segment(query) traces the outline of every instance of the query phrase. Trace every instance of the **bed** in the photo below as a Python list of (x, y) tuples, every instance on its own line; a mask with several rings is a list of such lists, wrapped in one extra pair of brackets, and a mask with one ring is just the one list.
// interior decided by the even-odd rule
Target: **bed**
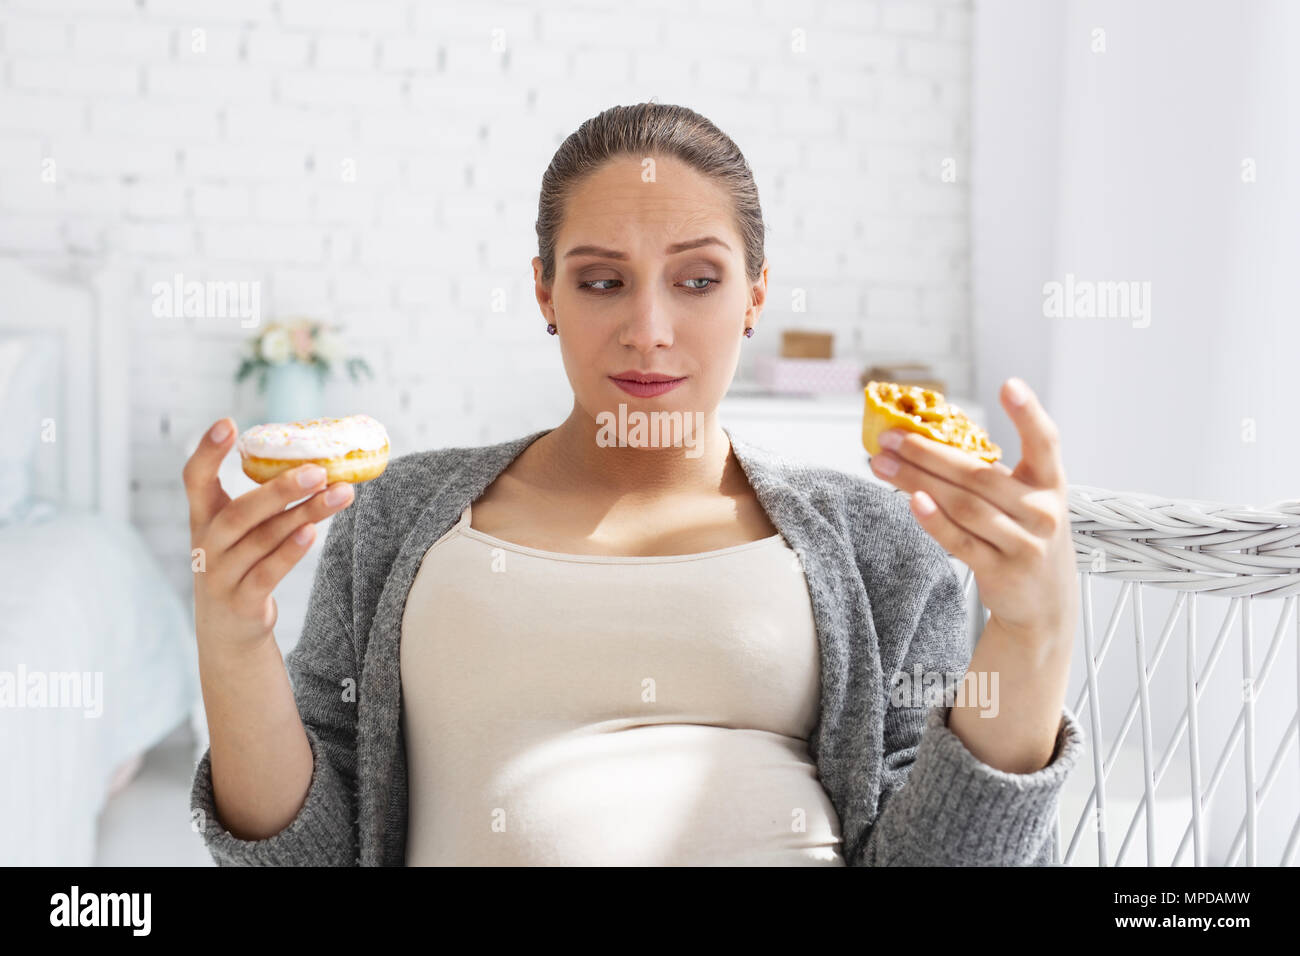
[(6, 412), (0, 424), (0, 760), (5, 769), (0, 794), (0, 865), (94, 865), (98, 815), (111, 795), (130, 781), (145, 752), (190, 716), (199, 692), (190, 614), (128, 518), (128, 404), (119, 289), (103, 274), (53, 274), (13, 260), (0, 259), (0, 399)]

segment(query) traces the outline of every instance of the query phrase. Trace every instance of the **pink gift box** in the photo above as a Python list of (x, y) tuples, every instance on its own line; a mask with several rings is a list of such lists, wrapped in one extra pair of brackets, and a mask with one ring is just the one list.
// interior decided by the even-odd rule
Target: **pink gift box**
[(847, 359), (792, 358), (768, 355), (757, 355), (755, 359), (755, 377), (758, 384), (774, 392), (783, 393), (848, 393), (861, 391), (859, 379), (862, 369), (858, 362)]

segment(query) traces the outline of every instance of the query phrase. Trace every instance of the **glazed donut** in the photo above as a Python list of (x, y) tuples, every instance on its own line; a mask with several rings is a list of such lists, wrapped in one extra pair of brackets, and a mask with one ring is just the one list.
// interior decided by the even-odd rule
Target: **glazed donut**
[(387, 432), (381, 423), (367, 415), (360, 414), (339, 418), (323, 418), (285, 423), (268, 423), (251, 427), (241, 435), (237, 443), (244, 473), (259, 483), (264, 483), (287, 470), (310, 462), (326, 468), (328, 485), (337, 482), (361, 483), (378, 477), (387, 467), (390, 448)]

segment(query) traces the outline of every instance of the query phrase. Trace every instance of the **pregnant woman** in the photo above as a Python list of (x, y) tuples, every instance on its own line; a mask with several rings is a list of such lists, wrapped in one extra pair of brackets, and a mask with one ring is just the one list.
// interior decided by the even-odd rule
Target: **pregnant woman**
[[(235, 435), (232, 421), (218, 421), (184, 468), (194, 547), (205, 549), (206, 571), (195, 575), (196, 629), (211, 744), (195, 771), (191, 803), (208, 849), (220, 864), (433, 865), (1044, 865), (1051, 862), (1058, 791), (1083, 749), (1083, 733), (1064, 702), (1079, 597), (1056, 428), (1023, 382), (1007, 381), (1000, 396), (1021, 437), (1022, 460), (1013, 471), (909, 432), (872, 460), (882, 483), (786, 460), (722, 428), (716, 414), (768, 294), (763, 221), (752, 171), (734, 142), (701, 115), (680, 106), (649, 103), (612, 108), (587, 121), (560, 146), (542, 180), (533, 271), (545, 331), (555, 335), (575, 401), (559, 426), (496, 445), (401, 454), (372, 482), (326, 486), (320, 468), (296, 467), (232, 502), (215, 477)], [(332, 513), (301, 637), (283, 661), (276, 646), (273, 588), (309, 548), (316, 522)], [(948, 552), (972, 567), (991, 617), (971, 654), (964, 598)], [(680, 430), (637, 427), (656, 412), (673, 414)]]

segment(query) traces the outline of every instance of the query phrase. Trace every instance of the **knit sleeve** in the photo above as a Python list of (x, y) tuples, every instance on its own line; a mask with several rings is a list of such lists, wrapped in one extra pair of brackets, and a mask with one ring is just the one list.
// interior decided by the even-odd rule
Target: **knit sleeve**
[[(1084, 750), (1083, 731), (1070, 710), (1064, 707), (1051, 760), (1037, 772), (1021, 774), (999, 771), (975, 757), (947, 724), (951, 708), (943, 704), (919, 705), (892, 694), (892, 680), (885, 689), (884, 758), (878, 816), (860, 838), (858, 851), (850, 855), (850, 865), (881, 866), (998, 866), (1051, 865), (1060, 789)], [(960, 676), (969, 662), (966, 603), (955, 570), (944, 556), (929, 580), (928, 591), (918, 605), (922, 608), (896, 673), (954, 673)]]
[[(261, 840), (243, 840), (230, 833), (218, 819), (213, 794), (210, 746), (197, 764), (191, 788), (191, 809), (211, 857), (221, 866), (350, 866), (358, 864), (358, 833), (356, 823), (356, 687), (359, 682), (350, 618), (344, 613), (352, 607), (352, 531), (361, 496), (359, 486), (352, 504), (332, 518), (315, 574), (301, 637), (284, 661), (312, 755), (313, 767), (309, 790), (297, 816), (282, 831)], [(353, 692), (347, 693), (347, 679), (352, 678)]]

